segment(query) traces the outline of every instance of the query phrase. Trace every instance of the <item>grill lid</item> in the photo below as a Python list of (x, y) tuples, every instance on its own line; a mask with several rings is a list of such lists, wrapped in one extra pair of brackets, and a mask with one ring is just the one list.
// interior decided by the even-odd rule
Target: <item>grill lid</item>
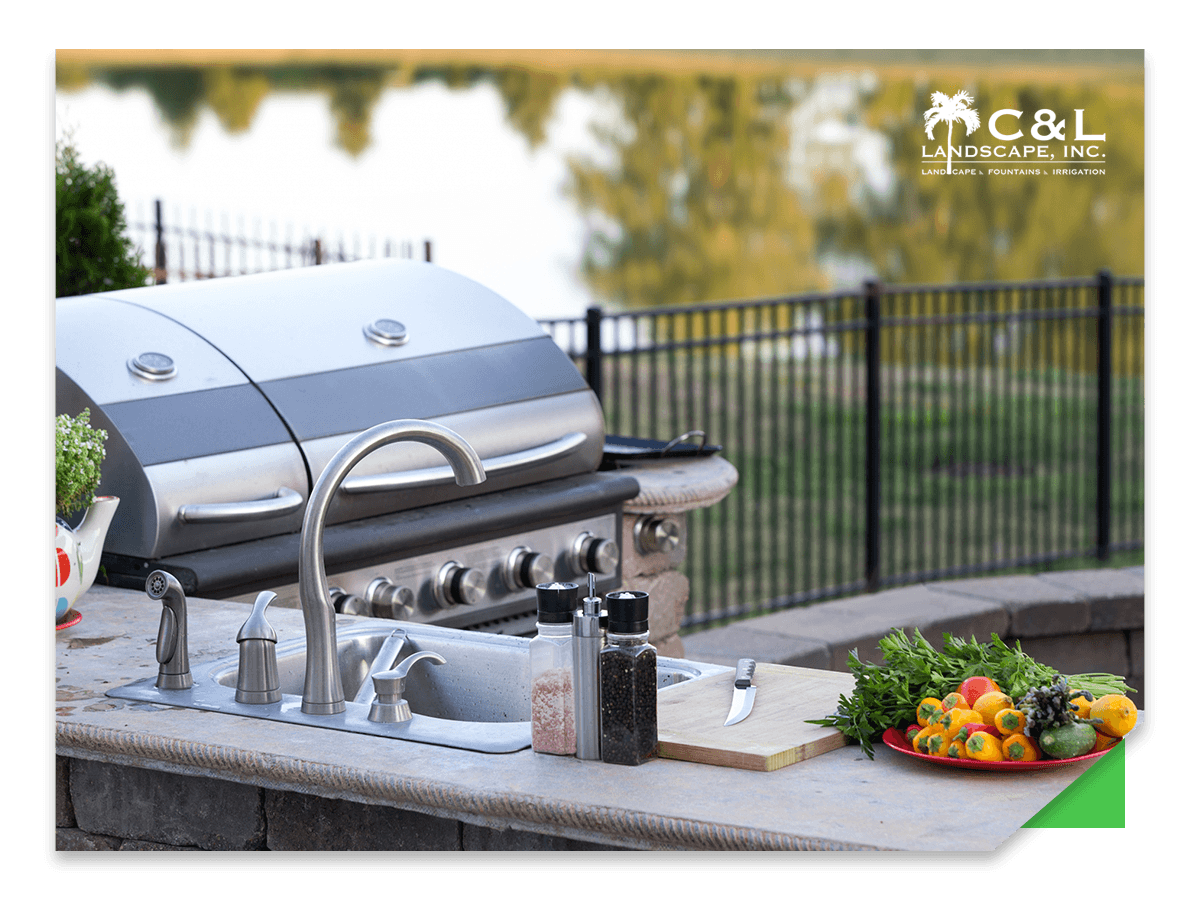
[(455, 486), (444, 459), (429, 446), (411, 443), (389, 445), (363, 460), (347, 478), (327, 520), (331, 524), (595, 470), (603, 453), (604, 428), (600, 406), (575, 367), (536, 322), (481, 284), (426, 263), (386, 260), (295, 269), (267, 274), (135, 289), (57, 301), (57, 411), (73, 413), (90, 405), (94, 423), (110, 431), (102, 490), (124, 499), (105, 546), (112, 552), (151, 558), (298, 530), (311, 483), (350, 436), (381, 422), (410, 417), (437, 421), (463, 434), (484, 460), (489, 479), (473, 489)]

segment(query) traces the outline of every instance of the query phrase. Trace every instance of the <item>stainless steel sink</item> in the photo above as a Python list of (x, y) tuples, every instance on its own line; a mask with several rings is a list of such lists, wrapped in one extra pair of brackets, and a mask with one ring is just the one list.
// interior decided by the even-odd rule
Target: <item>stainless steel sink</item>
[[(192, 667), (193, 687), (181, 690), (158, 689), (152, 677), (110, 690), (107, 696), (420, 742), (493, 753), (513, 752), (531, 746), (530, 709), (529, 639), (507, 635), (465, 631), (424, 624), (372, 619), (337, 628), (337, 661), (346, 703), (346, 712), (333, 715), (309, 715), (300, 711), (305, 675), (306, 650), (304, 637), (280, 642), (276, 649), (282, 701), (264, 704), (239, 703), (235, 699), (239, 662), (237, 654)], [(434, 651), (447, 661), (442, 666), (420, 661), (408, 672), (404, 693), (413, 714), (411, 721), (395, 723), (377, 722), (368, 719), (373, 694), (371, 673), (392, 668), (398, 661), (421, 651)], [(659, 690), (666, 690), (681, 683), (729, 671), (728, 667), (662, 657), (658, 658)]]

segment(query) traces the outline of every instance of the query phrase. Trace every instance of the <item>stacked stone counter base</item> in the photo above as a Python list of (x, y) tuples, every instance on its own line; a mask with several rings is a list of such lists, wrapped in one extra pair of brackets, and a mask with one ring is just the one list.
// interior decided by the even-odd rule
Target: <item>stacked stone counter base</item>
[(936, 647), (941, 647), (943, 633), (986, 641), (995, 632), (1011, 646), (1015, 640), (1028, 655), (1066, 674), (1105, 672), (1120, 676), (1136, 691), (1131, 697), (1140, 710), (1145, 708), (1144, 625), (1144, 568), (1134, 567), (962, 579), (897, 588), (756, 617), (683, 637), (686, 658), (733, 666), (741, 656), (778, 664), (847, 671), (849, 651), (857, 648), (860, 658), (882, 663), (878, 640), (895, 628), (918, 629)]
[(58, 757), (56, 761), (56, 850), (89, 851), (369, 851), (612, 850), (620, 847), (506, 828), (496, 829), (419, 812), (228, 781), (118, 765), (85, 759)]

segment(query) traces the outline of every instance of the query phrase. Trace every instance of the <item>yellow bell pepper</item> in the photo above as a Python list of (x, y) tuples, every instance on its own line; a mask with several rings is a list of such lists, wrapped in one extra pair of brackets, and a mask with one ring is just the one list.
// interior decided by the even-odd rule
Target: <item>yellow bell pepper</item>
[(994, 736), (985, 732), (976, 732), (969, 737), (965, 743), (965, 747), (968, 758), (981, 761), (1003, 761), (1001, 746), (1001, 741)]
[(1001, 746), (1003, 758), (1008, 761), (1019, 762), (1030, 762), (1038, 760), (1043, 756), (1039, 746), (1024, 734), (1011, 734), (1003, 739)]
[(983, 723), (983, 718), (981, 714), (972, 710), (955, 707), (943, 717), (942, 723), (949, 734), (956, 737), (963, 725), (970, 723)]
[(961, 693), (956, 692), (952, 692), (945, 697), (941, 702), (942, 709), (947, 712), (956, 708), (971, 709), (971, 705)]
[(1004, 735), (1024, 733), (1026, 722), (1025, 713), (1019, 709), (1001, 709), (994, 717), (994, 726)]
[(916, 720), (920, 725), (925, 726), (929, 724), (929, 718), (931, 714), (941, 709), (941, 701), (936, 698), (928, 697), (922, 700), (918, 705), (916, 711)]
[(952, 746), (953, 741), (948, 732), (943, 732), (930, 735), (927, 740), (928, 751), (930, 756), (943, 757), (947, 757)]

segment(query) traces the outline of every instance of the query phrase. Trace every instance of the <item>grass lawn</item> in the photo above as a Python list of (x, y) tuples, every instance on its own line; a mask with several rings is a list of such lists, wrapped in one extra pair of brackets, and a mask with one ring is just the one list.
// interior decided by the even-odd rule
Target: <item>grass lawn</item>
[[(685, 621), (699, 627), (706, 617), (732, 618), (865, 590), (866, 496), (866, 442), (865, 365), (854, 358), (780, 358), (696, 349), (662, 356), (646, 353), (606, 359), (605, 404), (609, 433), (667, 439), (698, 427), (739, 471), (739, 483), (720, 505), (690, 513), (686, 570), (692, 585)], [(1096, 376), (1058, 368), (971, 367), (892, 365), (882, 370), (881, 580), (887, 585), (992, 571), (1033, 571), (1098, 564), (1095, 557), (1097, 469)], [(1144, 491), (1144, 391), (1142, 378), (1116, 377), (1113, 385), (1111, 545), (1118, 548), (1105, 564), (1133, 565), (1142, 562)]]

